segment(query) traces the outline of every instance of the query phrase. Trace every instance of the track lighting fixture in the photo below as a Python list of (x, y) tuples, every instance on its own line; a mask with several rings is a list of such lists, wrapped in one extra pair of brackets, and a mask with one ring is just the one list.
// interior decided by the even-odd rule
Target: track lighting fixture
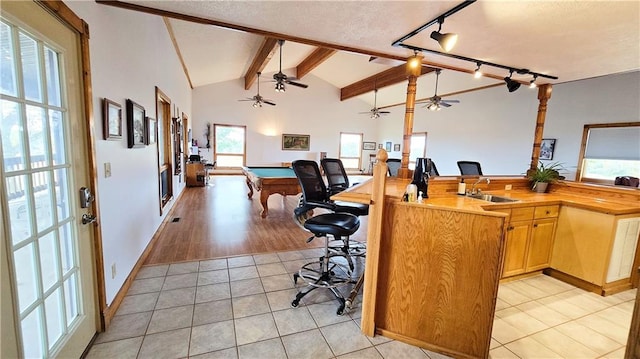
[(440, 46), (445, 52), (449, 52), (454, 47), (457, 40), (458, 35), (453, 33), (446, 33), (444, 34), (440, 33), (442, 25), (444, 22), (444, 16), (442, 16), (437, 19), (439, 26), (438, 31), (433, 31), (430, 36), (430, 37), (438, 42)]
[(421, 66), (422, 61), (422, 57), (420, 56), (418, 56), (418, 52), (416, 51), (414, 51), (414, 55), (408, 58), (407, 65), (410, 69), (415, 69)]
[(478, 61), (476, 70), (474, 72), (474, 76), (476, 79), (482, 77), (482, 71), (481, 73), (480, 68), (482, 64), (479, 62)]
[[(484, 65), (502, 69), (509, 70), (511, 74), (515, 71), (520, 75), (530, 75), (534, 76), (533, 80), (530, 82), (530, 86), (536, 86), (535, 82), (537, 77), (540, 77), (557, 81), (558, 77), (531, 71), (529, 69), (503, 65), (469, 57), (448, 53), (453, 47), (457, 38), (457, 34), (444, 34), (440, 33), (444, 19), (475, 3), (478, 0), (464, 0), (454, 7), (415, 29), (393, 42), (391, 46), (400, 47), (416, 52), (428, 53), (453, 58), (459, 60), (476, 63), (477, 67), (473, 74), (477, 78), (484, 75), (480, 71), (480, 67)], [(403, 43), (407, 40), (417, 35), (429, 27), (435, 25), (437, 22), (439, 26), (438, 31), (432, 31), (430, 37), (438, 41), (444, 52)], [(519, 82), (512, 80), (511, 75), (508, 77), (504, 77), (510, 92), (517, 90), (520, 86)]]
[(521, 85), (520, 83), (516, 81), (511, 79), (514, 70), (510, 69), (510, 74), (509, 76), (504, 78), (504, 80), (507, 85), (508, 90), (509, 92), (513, 92), (517, 90)]
[(532, 89), (537, 87), (537, 84), (535, 82), (537, 78), (537, 75), (534, 74), (533, 79), (530, 81), (529, 88), (533, 88)]

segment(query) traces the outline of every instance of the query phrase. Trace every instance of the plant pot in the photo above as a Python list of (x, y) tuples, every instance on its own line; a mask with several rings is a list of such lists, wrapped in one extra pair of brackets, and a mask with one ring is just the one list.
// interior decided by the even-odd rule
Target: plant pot
[(535, 182), (532, 188), (535, 192), (540, 193), (545, 193), (547, 190), (548, 184), (550, 183), (544, 182)]

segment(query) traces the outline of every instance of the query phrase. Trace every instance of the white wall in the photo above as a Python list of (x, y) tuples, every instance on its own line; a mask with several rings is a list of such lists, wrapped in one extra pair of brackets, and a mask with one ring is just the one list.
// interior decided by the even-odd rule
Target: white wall
[[(161, 17), (110, 7), (87, 1), (73, 2), (66, 3), (74, 12), (88, 23), (90, 28), (90, 46), (96, 145), (96, 156), (98, 168), (98, 190), (102, 235), (107, 304), (111, 302), (138, 259), (163, 220), (159, 213), (159, 196), (157, 151), (155, 146), (127, 149), (126, 130), (126, 109), (125, 102), (128, 97), (144, 107), (148, 116), (155, 117), (155, 86), (157, 86), (186, 114), (191, 114), (191, 91)], [(124, 138), (116, 141), (103, 141), (101, 101), (104, 96), (122, 105)], [(174, 177), (174, 198), (184, 189), (184, 180)], [(104, 166), (107, 162), (111, 164), (112, 177), (105, 178)], [(116, 277), (112, 278), (112, 264), (116, 264)]]
[[(460, 175), (456, 164), (457, 160), (472, 160), (481, 162), (484, 175), (522, 175), (529, 168), (538, 106), (537, 91), (523, 86), (515, 92), (509, 93), (504, 85), (489, 89), (454, 96), (462, 102), (436, 112), (428, 111), (420, 106), (416, 106), (413, 130), (417, 132), (427, 132), (427, 154), (436, 164), (441, 175)], [(562, 172), (569, 180), (574, 180), (584, 124), (593, 123), (629, 122), (640, 120), (640, 71), (554, 85), (548, 105), (543, 137), (557, 139), (553, 160), (544, 162), (560, 162), (566, 170)], [(402, 144), (404, 114), (395, 110), (392, 115), (379, 122), (379, 141), (390, 141)], [(392, 151), (389, 157), (400, 158), (401, 152)]]
[(567, 171), (567, 179), (575, 180), (575, 173), (577, 168), (584, 124), (624, 122), (640, 122), (640, 72), (620, 74), (567, 83), (554, 86), (548, 109), (543, 138), (557, 138), (555, 148), (553, 162), (557, 161), (563, 164)]
[[(264, 165), (278, 165), (282, 162), (290, 162), (297, 159), (319, 159), (319, 153), (326, 150), (328, 157), (338, 157), (340, 132), (364, 133), (363, 141), (377, 141), (377, 123), (359, 112), (367, 111), (371, 108), (363, 101), (354, 98), (340, 103), (340, 92), (338, 88), (312, 75), (308, 75), (299, 81), (309, 85), (307, 89), (288, 86), (285, 93), (275, 93), (272, 83), (264, 75), (261, 84), (261, 95), (275, 102), (276, 106), (265, 105), (261, 108), (254, 108), (251, 101), (243, 102), (237, 100), (256, 95), (256, 85), (245, 92), (242, 79), (199, 87), (193, 90), (193, 112), (192, 121), (193, 135), (201, 148), (206, 143), (204, 132), (207, 123), (217, 124), (247, 125), (247, 155), (246, 164), (251, 166)], [(282, 133), (310, 135), (310, 151), (283, 151), (281, 145)], [(201, 155), (211, 161), (213, 157), (213, 149), (202, 148)], [(374, 151), (363, 151), (363, 159), (368, 162), (368, 153)], [(368, 164), (364, 163), (361, 167), (368, 168)], [(213, 148), (213, 135), (210, 143)]]

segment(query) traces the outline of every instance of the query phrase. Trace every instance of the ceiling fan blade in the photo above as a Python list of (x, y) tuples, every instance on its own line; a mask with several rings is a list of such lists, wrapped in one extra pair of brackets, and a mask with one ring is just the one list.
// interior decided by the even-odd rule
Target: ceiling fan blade
[(379, 114), (389, 114), (392, 112), (388, 111), (378, 111)]
[(308, 85), (291, 81), (287, 79), (286, 81), (285, 79), (285, 83), (295, 86), (303, 88), (308, 88)]
[(263, 100), (263, 103), (274, 106), (275, 106), (277, 105), (269, 100)]
[(442, 101), (438, 104), (444, 107), (451, 107), (451, 104), (449, 104), (445, 102)]
[(237, 101), (256, 101), (254, 99), (248, 98), (246, 99), (241, 99)]
[(441, 100), (442, 103), (460, 103), (460, 101), (458, 100)]

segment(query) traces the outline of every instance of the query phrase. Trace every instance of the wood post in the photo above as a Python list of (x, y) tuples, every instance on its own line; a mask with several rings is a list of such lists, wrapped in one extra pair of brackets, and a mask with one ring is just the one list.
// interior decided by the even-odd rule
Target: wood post
[(411, 137), (413, 132), (414, 111), (415, 107), (416, 91), (417, 78), (421, 73), (422, 64), (421, 66), (422, 56), (414, 55), (420, 59), (420, 65), (413, 67), (410, 66), (411, 61), (408, 61), (407, 66), (408, 83), (407, 88), (406, 104), (404, 124), (402, 154), (401, 167), (398, 171), (398, 178), (410, 178), (410, 172), (408, 168)]
[(380, 149), (377, 154), (377, 161), (374, 166), (370, 208), (368, 217), (367, 240), (367, 264), (365, 267), (361, 325), (361, 329), (363, 333), (369, 336), (375, 336), (375, 315), (378, 275), (378, 268), (380, 257), (380, 244), (382, 229), (384, 207), (384, 203), (386, 191), (385, 189), (388, 169), (387, 164), (388, 155), (385, 150)]
[(546, 116), (547, 103), (551, 96), (552, 90), (552, 84), (545, 84), (540, 86), (539, 85), (538, 95), (539, 103), (534, 138), (530, 167), (529, 171), (535, 171), (538, 165), (542, 138)]

